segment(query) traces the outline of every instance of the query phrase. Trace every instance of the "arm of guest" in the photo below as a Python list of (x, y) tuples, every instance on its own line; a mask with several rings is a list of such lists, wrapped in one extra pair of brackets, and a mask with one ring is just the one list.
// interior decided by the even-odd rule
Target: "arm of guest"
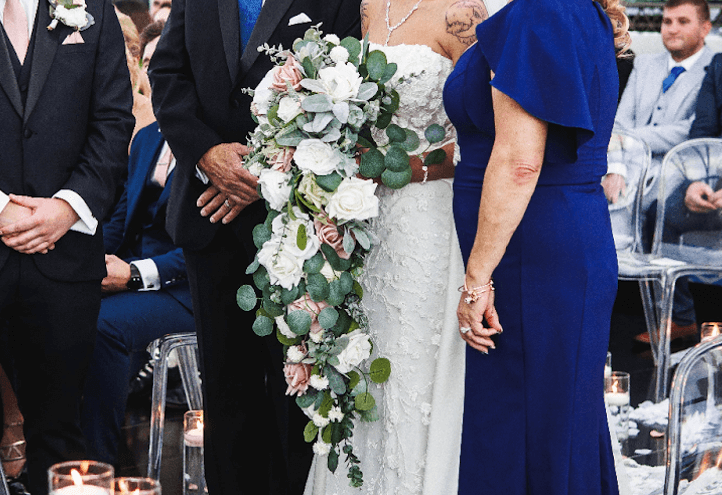
[(182, 249), (178, 248), (161, 255), (145, 259), (135, 260), (130, 263), (136, 266), (144, 283), (144, 290), (148, 291), (165, 289), (187, 279), (185, 260), (183, 254)]
[(690, 130), (689, 139), (708, 137), (720, 137), (722, 134), (722, 102), (717, 98), (718, 90), (717, 86), (722, 83), (722, 54), (717, 54), (708, 67), (698, 96), (696, 105), (695, 118)]

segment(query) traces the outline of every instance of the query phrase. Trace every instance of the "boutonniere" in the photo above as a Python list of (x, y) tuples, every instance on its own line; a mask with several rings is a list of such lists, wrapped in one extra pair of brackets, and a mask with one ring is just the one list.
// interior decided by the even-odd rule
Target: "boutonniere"
[(59, 21), (67, 26), (72, 28), (77, 32), (84, 31), (94, 24), (94, 19), (92, 15), (86, 11), (86, 7), (85, 0), (48, 0), (50, 4), (50, 15), (53, 19), (46, 29), (51, 31), (56, 28)]

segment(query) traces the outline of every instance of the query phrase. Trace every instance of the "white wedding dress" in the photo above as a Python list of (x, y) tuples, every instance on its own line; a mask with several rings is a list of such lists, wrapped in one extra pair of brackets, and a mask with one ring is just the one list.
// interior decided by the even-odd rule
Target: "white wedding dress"
[[(452, 213), (452, 180), (436, 180), (425, 184), (413, 183), (397, 191), (379, 185), (380, 213), (371, 226), (379, 239), (367, 257), (362, 281), (365, 307), (376, 354), (391, 359), (392, 373), (386, 384), (373, 386), (380, 420), (370, 423), (357, 422), (353, 439), (354, 452), (361, 460), (364, 484), (360, 490), (350, 487), (343, 452), (335, 475), (328, 471), (325, 457), (315, 457), (304, 495), (372, 494), (377, 495), (428, 495), (455, 494), (457, 485), (464, 389), (465, 345), (459, 336), (456, 309), (459, 299), (458, 287), (463, 284), (464, 271)], [(383, 49), (388, 60), (399, 66), (395, 77), (403, 76), (407, 81), (399, 86), (400, 106), (395, 123), (416, 131), (422, 140), (420, 151), (425, 150), (424, 129), (436, 122), (446, 127), (446, 143), (455, 142), (455, 133), (443, 109), (442, 92), (444, 83), (452, 68), (452, 62), (424, 45), (403, 45), (384, 47), (376, 45), (371, 49)], [(375, 136), (383, 143), (385, 136)]]

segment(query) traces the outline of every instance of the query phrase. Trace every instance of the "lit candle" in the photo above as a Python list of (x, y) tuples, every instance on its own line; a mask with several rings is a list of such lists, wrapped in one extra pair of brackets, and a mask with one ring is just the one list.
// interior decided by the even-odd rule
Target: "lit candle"
[(200, 426), (190, 430), (184, 431), (184, 440), (186, 445), (192, 447), (203, 447), (203, 429), (202, 424)]
[(630, 396), (629, 392), (609, 392), (605, 394), (605, 400), (609, 406), (616, 406), (620, 407), (624, 406), (629, 405), (630, 401)]
[(706, 342), (713, 339), (718, 336), (722, 333), (722, 323), (718, 322), (706, 322), (701, 325), (700, 334), (701, 338), (701, 342)]
[(50, 495), (109, 495), (112, 493), (108, 490), (103, 488), (90, 485), (72, 485), (64, 487), (55, 489)]

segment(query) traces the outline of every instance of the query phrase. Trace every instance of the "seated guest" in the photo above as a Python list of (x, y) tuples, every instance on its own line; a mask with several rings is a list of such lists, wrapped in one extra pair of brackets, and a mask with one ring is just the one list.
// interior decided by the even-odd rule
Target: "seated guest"
[[(653, 154), (652, 174), (658, 173), (663, 157), (671, 148), (687, 139), (694, 115), (698, 92), (713, 54), (703, 41), (711, 28), (710, 11), (706, 0), (668, 0), (664, 6), (661, 33), (666, 52), (658, 54), (642, 54), (636, 57), (627, 85), (620, 102), (615, 121), (615, 130), (635, 135), (647, 143)], [(602, 183), (609, 202), (614, 203), (626, 187), (626, 177), (631, 174), (621, 165), (610, 168)], [(648, 191), (642, 208), (647, 208), (655, 197), (654, 191)]]
[[(102, 282), (103, 297), (98, 322), (98, 336), (85, 390), (82, 412), (82, 426), (88, 442), (88, 453), (93, 460), (116, 463), (130, 381), (145, 362), (145, 349), (151, 341), (168, 333), (195, 331), (192, 306), (182, 250), (175, 247), (165, 229), (166, 209), (172, 181), (175, 161), (155, 122), (137, 132), (131, 147), (127, 182), (117, 207), (104, 229), (107, 275)], [(146, 43), (146, 52), (154, 47)]]
[(26, 443), (23, 432), (23, 417), (19, 409), (16, 396), (11, 383), (1, 366), (0, 369), (0, 417), (2, 428), (0, 443), (0, 461), (7, 479), (10, 485), (11, 494), (24, 494), (24, 487), (18, 479), (24, 468), (26, 459), (25, 454), (25, 447)]
[(718, 53), (713, 58), (707, 69), (707, 71), (702, 83), (696, 105), (695, 118), (690, 130), (689, 139), (708, 137), (722, 137), (722, 53)]

